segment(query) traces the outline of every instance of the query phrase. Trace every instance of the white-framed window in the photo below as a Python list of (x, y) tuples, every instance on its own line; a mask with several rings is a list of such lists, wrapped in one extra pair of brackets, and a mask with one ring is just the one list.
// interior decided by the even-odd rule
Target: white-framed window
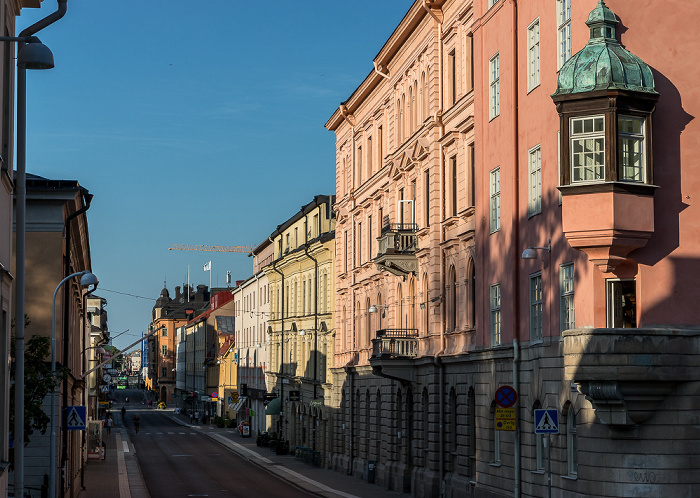
[(571, 165), (571, 183), (601, 181), (605, 179), (605, 121), (603, 115), (570, 118)]
[(645, 122), (644, 118), (620, 115), (618, 118), (618, 157), (619, 177), (621, 181), (646, 182), (645, 173)]
[(497, 168), (490, 172), (490, 232), (493, 233), (500, 230), (501, 226), (500, 211), (500, 206), (501, 202), (500, 195), (501, 191), (500, 182), (500, 168)]
[(500, 95), (499, 72), (499, 54), (495, 54), (489, 61), (489, 103), (490, 101), (489, 110), (489, 119), (493, 119), (500, 114)]
[(574, 407), (570, 405), (567, 415), (567, 419), (566, 423), (567, 427), (567, 471), (569, 476), (576, 476), (578, 463), (577, 456), (577, 434), (576, 417)]
[(528, 92), (540, 85), (540, 30), (539, 17), (527, 28), (528, 48)]
[(543, 336), (543, 300), (542, 277), (541, 271), (530, 276), (530, 337), (532, 341), (541, 340)]
[(636, 311), (636, 305), (637, 301), (636, 294), (636, 280), (609, 279), (607, 283), (607, 325), (611, 328), (637, 328)]
[(488, 4), (489, 8), (490, 8), (498, 2), (498, 0), (488, 0)]
[(574, 267), (573, 263), (560, 265), (560, 314), (561, 332), (575, 327), (574, 289)]
[(492, 345), (499, 345), (501, 342), (501, 294), (500, 283), (490, 285), (490, 320), (491, 342)]
[(529, 150), (529, 184), (528, 207), (528, 215), (531, 216), (541, 212), (541, 155), (540, 144)]
[(557, 0), (557, 13), (558, 35), (558, 69), (560, 69), (563, 65), (572, 55), (571, 30), (571, 0)]

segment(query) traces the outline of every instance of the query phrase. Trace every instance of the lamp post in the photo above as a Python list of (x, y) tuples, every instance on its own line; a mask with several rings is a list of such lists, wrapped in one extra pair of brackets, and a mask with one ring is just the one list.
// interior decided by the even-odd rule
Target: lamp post
[(15, 429), (14, 483), (15, 494), (23, 496), (24, 486), (24, 373), (25, 325), (24, 321), (25, 309), (25, 284), (26, 199), (26, 69), (49, 69), (54, 67), (53, 53), (35, 37), (31, 35), (62, 16), (62, 14), (46, 24), (41, 21), (23, 31), (19, 37), (0, 37), (0, 42), (18, 42), (17, 70), (17, 127), (16, 131), (17, 147), (17, 176), (15, 180), (16, 198), (15, 216), (16, 246), (16, 284), (15, 293), (16, 305), (15, 312), (16, 320), (15, 343)]
[[(97, 288), (98, 281), (97, 277), (92, 273), (88, 271), (80, 271), (72, 274), (64, 278), (57, 286), (53, 294), (52, 311), (51, 358), (51, 373), (55, 376), (56, 366), (56, 332), (55, 319), (56, 299), (58, 292), (63, 285), (72, 278), (80, 276), (80, 285), (85, 288), (93, 284)], [(55, 412), (56, 408), (56, 398), (58, 394), (55, 387), (51, 396), (50, 413), (50, 433), (49, 482), (49, 498), (55, 498), (56, 494), (56, 420), (57, 416)], [(63, 331), (64, 335), (67, 332)]]

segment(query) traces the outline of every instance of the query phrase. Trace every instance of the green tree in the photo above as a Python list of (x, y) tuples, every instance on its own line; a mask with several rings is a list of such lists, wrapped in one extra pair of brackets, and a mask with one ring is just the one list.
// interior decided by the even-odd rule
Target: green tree
[[(39, 431), (42, 435), (46, 433), (51, 418), (42, 408), (45, 397), (57, 387), (65, 375), (65, 368), (55, 373), (51, 372), (50, 363), (46, 363), (46, 358), (50, 357), (50, 338), (34, 335), (25, 342), (24, 361), (24, 380), (25, 384), (24, 407), (24, 436), (25, 446), (30, 442), (30, 438), (35, 431)], [(15, 433), (15, 339), (13, 331), (11, 341), (11, 361), (10, 378), (11, 382), (10, 393), (10, 434), (14, 439)], [(25, 327), (31, 323), (25, 314)], [(14, 452), (10, 452), (10, 462), (13, 462)], [(11, 326), (14, 330), (14, 320)]]

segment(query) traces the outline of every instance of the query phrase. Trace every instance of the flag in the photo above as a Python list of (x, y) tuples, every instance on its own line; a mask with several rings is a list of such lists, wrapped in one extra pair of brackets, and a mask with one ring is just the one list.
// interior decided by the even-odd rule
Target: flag
[(211, 261), (210, 261), (204, 265), (203, 268), (204, 271), (211, 271)]

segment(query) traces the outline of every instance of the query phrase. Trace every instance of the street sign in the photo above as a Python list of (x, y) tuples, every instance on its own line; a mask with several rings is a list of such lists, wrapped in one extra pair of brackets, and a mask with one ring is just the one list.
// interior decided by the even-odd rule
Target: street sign
[(495, 429), (503, 431), (516, 431), (516, 408), (498, 408), (498, 406), (495, 410)]
[(555, 409), (534, 409), (535, 421), (535, 434), (556, 434), (559, 432), (558, 415), (558, 411)]
[(218, 394), (215, 390), (214, 392), (212, 392), (211, 396), (212, 400), (217, 400), (218, 398)]
[(495, 394), (495, 400), (498, 405), (504, 408), (508, 408), (512, 407), (515, 403), (517, 399), (517, 394), (514, 388), (507, 385), (503, 385), (497, 390)]
[(67, 430), (85, 430), (86, 426), (86, 406), (67, 406), (66, 410), (67, 424)]

